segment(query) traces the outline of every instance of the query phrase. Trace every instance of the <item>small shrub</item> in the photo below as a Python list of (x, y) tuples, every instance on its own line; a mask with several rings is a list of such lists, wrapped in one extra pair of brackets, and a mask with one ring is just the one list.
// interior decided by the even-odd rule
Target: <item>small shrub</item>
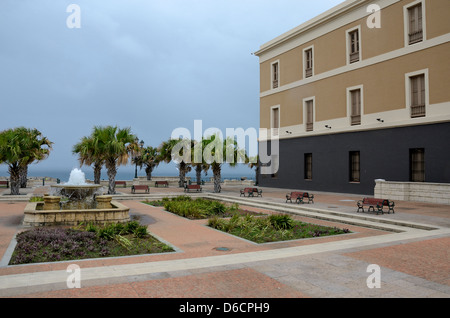
[(292, 229), (294, 225), (294, 221), (289, 215), (283, 214), (274, 214), (269, 216), (269, 219), (273, 227), (277, 229)]
[(124, 226), (124, 232), (130, 234), (134, 232), (136, 228), (138, 228), (140, 224), (139, 223), (138, 221), (129, 221), (131, 222), (127, 222)]
[(143, 226), (141, 225), (134, 229), (133, 234), (136, 238), (143, 238), (149, 235), (148, 231), (146, 226)]

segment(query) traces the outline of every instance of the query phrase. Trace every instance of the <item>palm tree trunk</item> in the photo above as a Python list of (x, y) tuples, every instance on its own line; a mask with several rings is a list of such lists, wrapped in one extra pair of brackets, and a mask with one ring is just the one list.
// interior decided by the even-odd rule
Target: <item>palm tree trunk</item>
[(197, 165), (196, 168), (196, 173), (197, 185), (200, 185), (201, 183), (201, 175), (202, 169), (201, 165)]
[(256, 168), (255, 184), (256, 187), (257, 185), (258, 187), (259, 183), (260, 169), (259, 164)]
[(94, 166), (94, 183), (96, 184), (100, 184), (101, 175), (101, 171), (102, 165), (99, 163), (95, 163)]
[(146, 177), (147, 175), (147, 180), (150, 181), (152, 177), (152, 173), (153, 167), (152, 165), (147, 165), (146, 169), (145, 167)]
[(186, 167), (186, 163), (182, 162), (179, 165), (179, 175), (180, 179), (179, 184), (180, 182), (180, 187), (184, 187), (185, 181)]
[(108, 176), (109, 181), (108, 190), (108, 194), (114, 194), (116, 193), (115, 188), (115, 178), (117, 171), (116, 165), (115, 161), (106, 161), (107, 174)]
[(213, 172), (214, 180), (214, 192), (216, 193), (220, 193), (221, 191), (221, 185), (220, 187), (221, 180), (221, 168), (220, 164), (213, 164), (212, 168)]
[(11, 195), (19, 195), (20, 193), (20, 169), (19, 165), (15, 164), (11, 165), (10, 165), (8, 169), (10, 174), (10, 179)]
[(27, 177), (28, 167), (27, 165), (25, 166), (21, 166), (20, 169), (20, 188), (26, 188), (27, 186)]

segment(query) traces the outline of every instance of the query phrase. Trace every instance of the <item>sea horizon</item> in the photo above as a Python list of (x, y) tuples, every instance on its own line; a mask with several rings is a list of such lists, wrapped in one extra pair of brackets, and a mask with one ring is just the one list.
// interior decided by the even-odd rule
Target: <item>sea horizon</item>
[[(28, 178), (53, 178), (58, 179), (62, 182), (68, 182), (72, 169), (29, 169), (28, 174)], [(239, 180), (242, 178), (246, 178), (251, 180), (255, 180), (255, 174), (254, 170), (244, 171), (231, 171), (222, 171), (221, 176), (222, 181), (226, 179), (229, 180)], [(119, 167), (115, 180), (132, 180), (135, 176), (135, 170), (130, 168), (122, 170)], [(179, 177), (178, 171), (169, 171), (156, 171), (152, 173), (152, 177)], [(93, 168), (80, 168), (84, 172), (86, 180), (94, 180)], [(201, 179), (208, 182), (213, 175), (210, 170), (206, 175), (202, 171)], [(4, 177), (9, 178), (9, 171), (1, 169), (0, 172), (0, 177)], [(107, 171), (103, 169), (101, 173), (101, 180), (108, 180)], [(195, 171), (191, 171), (185, 175), (194, 179), (196, 178)], [(146, 175), (144, 170), (138, 170), (138, 177), (145, 177)]]

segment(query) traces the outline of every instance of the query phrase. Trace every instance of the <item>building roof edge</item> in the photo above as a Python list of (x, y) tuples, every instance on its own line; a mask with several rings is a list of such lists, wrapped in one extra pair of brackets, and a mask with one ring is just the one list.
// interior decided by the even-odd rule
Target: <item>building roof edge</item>
[(357, 6), (365, 2), (367, 2), (370, 0), (346, 0), (340, 4), (311, 19), (300, 25), (286, 32), (266, 43), (262, 45), (259, 50), (253, 53), (253, 55), (258, 56), (268, 51), (282, 43), (307, 31), (319, 25), (327, 22), (335, 18), (340, 15), (345, 13)]

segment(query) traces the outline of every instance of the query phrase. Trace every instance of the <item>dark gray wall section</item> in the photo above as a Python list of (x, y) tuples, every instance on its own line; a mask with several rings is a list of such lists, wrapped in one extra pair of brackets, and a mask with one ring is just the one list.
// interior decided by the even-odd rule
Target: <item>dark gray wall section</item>
[[(411, 148), (425, 148), (425, 182), (450, 183), (450, 123), (437, 124), (403, 127), (347, 133), (333, 134), (280, 140), (280, 168), (276, 179), (269, 176), (260, 176), (258, 185), (279, 188), (374, 195), (375, 179), (384, 179), (388, 181), (410, 181), (410, 169), (409, 154)], [(349, 151), (360, 151), (360, 183), (349, 183)], [(313, 166), (312, 181), (304, 180), (304, 153), (312, 153)]]

